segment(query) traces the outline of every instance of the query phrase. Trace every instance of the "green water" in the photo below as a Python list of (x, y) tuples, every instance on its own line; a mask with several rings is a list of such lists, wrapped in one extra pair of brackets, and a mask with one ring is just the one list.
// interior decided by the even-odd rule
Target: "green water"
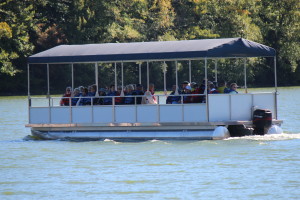
[[(27, 123), (28, 114), (26, 97), (0, 97), (0, 189), (0, 199), (8, 200), (23, 199), (130, 199), (287, 199), (299, 199), (300, 191), (300, 87), (292, 87), (288, 88), (279, 88), (278, 104), (279, 108), (278, 118), (284, 120), (283, 129), (285, 134), (277, 135), (253, 136), (216, 141), (152, 141), (136, 143), (119, 143), (108, 140), (101, 142), (36, 141), (22, 139), (31, 132), (23, 125)], [(268, 91), (271, 89), (262, 89)]]

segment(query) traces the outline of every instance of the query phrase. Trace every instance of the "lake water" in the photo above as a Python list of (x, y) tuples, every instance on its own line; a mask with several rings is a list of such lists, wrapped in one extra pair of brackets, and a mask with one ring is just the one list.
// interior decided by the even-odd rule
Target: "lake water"
[(291, 87), (289, 88), (279, 88), (278, 102), (279, 106), (279, 118), (284, 120), (283, 129), (285, 134), (277, 135), (253, 136), (216, 141), (153, 141), (134, 143), (118, 143), (113, 141), (91, 142), (45, 141), (23, 140), (25, 136), (30, 134), (30, 129), (23, 126), (27, 123), (28, 114), (26, 97), (0, 97), (0, 200), (26, 199), (30, 200), (41, 199), (73, 199), (198, 199), (300, 199), (300, 87)]

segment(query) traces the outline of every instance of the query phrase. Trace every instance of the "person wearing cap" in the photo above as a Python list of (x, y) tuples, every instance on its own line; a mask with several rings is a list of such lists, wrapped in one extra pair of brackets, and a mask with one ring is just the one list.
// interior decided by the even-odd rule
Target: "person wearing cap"
[(238, 94), (237, 89), (238, 85), (235, 83), (231, 83), (230, 88), (228, 93), (231, 94)]
[(214, 84), (212, 83), (210, 83), (208, 89), (209, 87), (209, 94), (216, 94), (220, 93), (216, 88)]
[[(192, 88), (191, 87), (190, 85), (187, 85), (184, 90), (184, 94), (190, 95), (191, 93)], [(192, 96), (183, 96), (183, 103), (192, 103), (191, 100)]]
[(187, 85), (188, 86), (191, 84), (187, 81), (183, 81), (185, 82), (182, 82), (182, 88), (181, 92), (184, 93), (184, 91)]

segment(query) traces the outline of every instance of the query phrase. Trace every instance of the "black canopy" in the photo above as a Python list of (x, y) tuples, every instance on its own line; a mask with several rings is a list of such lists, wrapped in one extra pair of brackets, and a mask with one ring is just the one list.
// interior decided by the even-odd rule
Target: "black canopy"
[(241, 38), (227, 38), (223, 39), (213, 39), (193, 40), (171, 41), (147, 42), (121, 43), (86, 44), (82, 45), (61, 45), (39, 53), (31, 56), (27, 59), (29, 63), (61, 63), (96, 62), (141, 61), (154, 60), (169, 60), (184, 59), (209, 58), (236, 57), (273, 57), (277, 54), (273, 48), (251, 41)]

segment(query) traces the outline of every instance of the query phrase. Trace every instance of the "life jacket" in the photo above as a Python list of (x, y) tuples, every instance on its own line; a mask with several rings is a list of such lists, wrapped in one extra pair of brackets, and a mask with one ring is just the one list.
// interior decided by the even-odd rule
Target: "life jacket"
[(91, 98), (87, 95), (83, 96), (83, 94), (80, 99), (79, 105), (82, 105), (80, 106), (85, 105), (91, 105)]
[(132, 92), (125, 94), (124, 101), (125, 104), (134, 104), (134, 97), (131, 97), (129, 96), (133, 96), (133, 92)]
[[(70, 100), (70, 98), (62, 98), (60, 102), (60, 105), (63, 106), (69, 106)], [(64, 94), (63, 97), (71, 97), (71, 94)]]
[(229, 94), (238, 94), (238, 92), (234, 90), (230, 89), (228, 91)]
[[(144, 95), (144, 92), (140, 90), (136, 90), (131, 94), (134, 95)], [(142, 100), (142, 97), (138, 97), (134, 98), (136, 99), (136, 104), (141, 104)]]
[[(123, 102), (123, 97), (115, 97), (115, 104), (117, 105), (121, 105)], [(118, 91), (116, 94), (116, 96), (120, 96), (121, 95)]]
[(229, 88), (225, 87), (224, 89), (224, 93), (230, 93), (231, 91)]
[[(181, 99), (181, 96), (175, 96), (175, 91), (173, 91), (169, 94), (171, 95), (167, 97), (166, 103), (169, 104), (176, 104), (180, 103)], [(181, 93), (180, 91), (179, 94)]]
[[(71, 101), (72, 102), (72, 106), (76, 106), (77, 102), (78, 102), (79, 98), (72, 98)], [(77, 95), (73, 97), (80, 97), (80, 94)]]
[[(203, 100), (203, 96), (197, 96), (199, 95), (195, 96), (192, 96), (191, 98), (191, 102), (194, 103), (201, 103)], [(200, 88), (196, 88), (196, 89), (192, 91), (192, 94), (203, 94), (203, 90)]]
[[(106, 105), (112, 105), (112, 97), (105, 97), (107, 98), (103, 98), (103, 104)], [(111, 91), (105, 96), (116, 96), (117, 91), (116, 93), (116, 91), (112, 91), (111, 93)]]
[[(192, 101), (192, 96), (183, 96), (183, 103), (192, 103), (192, 102), (191, 99)], [(190, 93), (186, 93), (184, 94), (191, 95), (191, 93)]]

